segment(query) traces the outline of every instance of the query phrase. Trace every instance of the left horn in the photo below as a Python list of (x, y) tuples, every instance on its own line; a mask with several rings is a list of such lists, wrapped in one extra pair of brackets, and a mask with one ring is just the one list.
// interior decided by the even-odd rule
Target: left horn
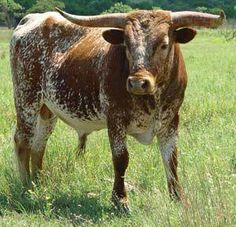
[(63, 11), (58, 8), (55, 8), (61, 15), (73, 23), (77, 24), (81, 26), (94, 27), (106, 27), (123, 28), (125, 27), (126, 15), (125, 13), (120, 13), (110, 14), (91, 16), (79, 16), (70, 14)]
[(205, 13), (196, 12), (188, 11), (184, 11), (182, 12), (171, 12), (171, 16), (173, 24), (173, 25), (175, 28), (186, 27), (190, 27), (197, 26), (209, 28), (216, 28), (224, 23), (225, 15), (223, 11), (221, 11), (220, 15), (216, 15)]

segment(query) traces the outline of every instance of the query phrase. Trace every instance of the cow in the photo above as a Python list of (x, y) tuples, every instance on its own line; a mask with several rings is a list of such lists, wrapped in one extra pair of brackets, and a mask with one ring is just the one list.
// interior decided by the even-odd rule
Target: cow
[(14, 96), (17, 120), (14, 138), (14, 148), (18, 163), (21, 180), (25, 186), (29, 186), (31, 182), (36, 180), (42, 168), (42, 162), (47, 141), (53, 130), (58, 118), (76, 130), (80, 141), (79, 148), (82, 152), (85, 148), (87, 136), (94, 131), (107, 128), (112, 155), (115, 176), (112, 194), (112, 198), (116, 205), (128, 210), (128, 200), (124, 180), (125, 172), (128, 166), (129, 158), (126, 141), (127, 134), (133, 137), (143, 144), (150, 144), (155, 136), (157, 138), (166, 174), (169, 193), (171, 198), (181, 199), (182, 195), (177, 173), (177, 151), (176, 144), (179, 121), (179, 111), (184, 98), (184, 94), (187, 83), (187, 75), (179, 44), (191, 41), (196, 36), (196, 30), (190, 27), (216, 28), (222, 24), (225, 17), (223, 12), (219, 15), (215, 15), (190, 11), (176, 12), (157, 10), (141, 10), (125, 13), (90, 16), (71, 15), (57, 8), (57, 12), (49, 12), (42, 14), (31, 14), (24, 17), (15, 30), (11, 40), (10, 50), (11, 66), (13, 78)]

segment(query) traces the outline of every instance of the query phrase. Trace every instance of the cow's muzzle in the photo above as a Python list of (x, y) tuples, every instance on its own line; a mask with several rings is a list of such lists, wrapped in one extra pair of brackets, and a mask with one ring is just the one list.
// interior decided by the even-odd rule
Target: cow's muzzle
[(142, 95), (153, 94), (156, 92), (156, 88), (154, 78), (146, 75), (146, 76), (138, 74), (133, 74), (135, 75), (130, 75), (127, 79), (127, 91), (133, 94), (138, 95)]

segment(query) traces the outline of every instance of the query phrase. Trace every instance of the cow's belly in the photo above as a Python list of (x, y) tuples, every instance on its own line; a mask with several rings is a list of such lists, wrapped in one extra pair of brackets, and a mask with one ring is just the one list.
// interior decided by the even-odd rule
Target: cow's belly
[(75, 115), (75, 113), (54, 103), (47, 101), (45, 103), (50, 110), (58, 117), (64, 122), (73, 128), (77, 131), (81, 131), (85, 133), (90, 133), (93, 131), (100, 130), (106, 128), (106, 120), (105, 115), (101, 114), (94, 116), (93, 118), (91, 115), (89, 119), (85, 118), (87, 117), (79, 116), (81, 117)]

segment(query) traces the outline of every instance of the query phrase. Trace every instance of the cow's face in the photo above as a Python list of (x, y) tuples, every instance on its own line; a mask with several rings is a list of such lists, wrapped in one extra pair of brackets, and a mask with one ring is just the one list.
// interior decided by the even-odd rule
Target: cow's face
[(173, 64), (174, 50), (174, 44), (177, 42), (189, 42), (196, 34), (195, 30), (185, 28), (177, 31), (172, 28), (170, 13), (161, 11), (137, 11), (128, 15), (124, 30), (112, 29), (104, 32), (103, 37), (109, 42), (113, 44), (118, 44), (123, 43), (126, 47), (126, 53), (129, 64), (130, 74), (127, 79), (127, 91), (133, 94), (138, 95), (154, 94), (167, 78)]

